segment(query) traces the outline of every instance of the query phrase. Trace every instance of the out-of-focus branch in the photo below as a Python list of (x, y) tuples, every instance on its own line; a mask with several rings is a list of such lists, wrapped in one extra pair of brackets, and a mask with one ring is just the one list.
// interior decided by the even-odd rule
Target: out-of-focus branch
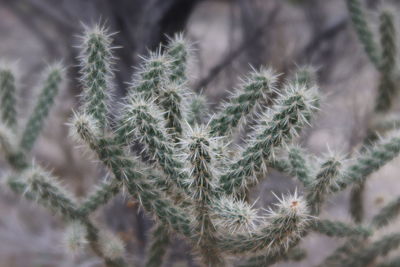
[(13, 13), (20, 21), (23, 24), (31, 31), (33, 32), (35, 37), (42, 42), (46, 49), (49, 55), (54, 56), (60, 55), (54, 44), (51, 40), (42, 29), (38, 26), (37, 22), (33, 17), (28, 15), (29, 10), (25, 8), (21, 8), (17, 1), (3, 1), (3, 5)]
[(323, 42), (326, 41), (330, 40), (334, 38), (348, 26), (348, 19), (346, 18), (341, 18), (321, 32), (321, 33), (315, 36), (302, 51), (298, 56), (296, 62), (300, 62), (305, 59), (307, 59), (311, 56), (314, 51), (318, 49)]
[(253, 43), (257, 40), (262, 37), (264, 32), (268, 29), (267, 25), (271, 24), (275, 20), (279, 13), (281, 5), (276, 5), (272, 11), (270, 16), (259, 25), (254, 31), (251, 38), (243, 40), (240, 44), (229, 53), (218, 63), (215, 66), (211, 67), (207, 75), (203, 78), (194, 86), (194, 89), (197, 93), (209, 84), (228, 66), (245, 51), (250, 48)]

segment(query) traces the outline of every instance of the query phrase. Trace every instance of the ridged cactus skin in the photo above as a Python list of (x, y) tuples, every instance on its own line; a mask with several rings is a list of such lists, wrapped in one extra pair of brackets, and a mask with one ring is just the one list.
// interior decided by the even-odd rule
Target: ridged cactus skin
[[(41, 93), (25, 126), (19, 131), (15, 92), (15, 74), (8, 68), (0, 69), (1, 108), (0, 147), (11, 168), (4, 180), (12, 191), (47, 208), (65, 221), (66, 229), (63, 243), (74, 254), (81, 253), (89, 248), (103, 260), (105, 266), (134, 266), (132, 256), (128, 256), (123, 241), (108, 231), (97, 226), (90, 216), (121, 192), (128, 194), (154, 219), (154, 225), (143, 265), (149, 267), (155, 267), (164, 265), (172, 234), (185, 240), (201, 266), (268, 266), (280, 261), (299, 260), (313, 253), (305, 251), (299, 246), (304, 237), (313, 232), (335, 238), (347, 238), (345, 244), (324, 261), (328, 267), (339, 262), (343, 266), (365, 266), (399, 246), (400, 240), (398, 234), (386, 236), (374, 242), (367, 242), (377, 229), (383, 228), (400, 214), (399, 201), (395, 200), (389, 203), (375, 216), (370, 224), (355, 225), (318, 218), (329, 196), (354, 185), (364, 183), (371, 174), (400, 154), (400, 138), (397, 132), (381, 140), (376, 139), (351, 159), (333, 153), (320, 158), (309, 153), (294, 141), (301, 130), (310, 125), (315, 114), (321, 106), (315, 75), (310, 67), (300, 68), (293, 77), (284, 81), (270, 68), (252, 69), (228, 100), (213, 115), (208, 109), (206, 96), (191, 91), (188, 86), (188, 62), (192, 55), (189, 43), (182, 34), (169, 39), (168, 44), (142, 59), (142, 63), (134, 74), (126, 96), (122, 101), (119, 111), (111, 116), (109, 107), (113, 86), (113, 58), (112, 36), (104, 27), (96, 26), (86, 29), (82, 38), (80, 59), (82, 92), (81, 99), (82, 104), (69, 123), (73, 139), (88, 148), (110, 174), (110, 179), (97, 186), (82, 200), (78, 201), (68, 193), (52, 174), (39, 165), (31, 163), (30, 153), (64, 79), (63, 67), (55, 64), (46, 71)], [(276, 198), (276, 203), (268, 209), (258, 209), (249, 200), (248, 191), (267, 176), (271, 168), (298, 180), (302, 188)], [(357, 10), (360, 2), (348, 0), (348, 4), (359, 32), (367, 35), (362, 37), (370, 57), (375, 61), (374, 45), (362, 14)], [(252, 129), (242, 147), (233, 144), (232, 137), (246, 123), (248, 118), (252, 118)], [(393, 69), (391, 60), (376, 60), (382, 63), (382, 69)], [(384, 14), (381, 25), (390, 25), (391, 17)], [(388, 58), (393, 46), (388, 43), (383, 55)], [(140, 144), (141, 151), (130, 151), (131, 144)], [(385, 39), (392, 37), (393, 29), (386, 29)], [(349, 246), (358, 246), (350, 251)]]
[(37, 102), (31, 115), (27, 122), (20, 141), (20, 148), (25, 151), (29, 151), (32, 149), (33, 145), (37, 138), (43, 125), (44, 120), (48, 115), (51, 107), (59, 90), (60, 85), (62, 80), (63, 70), (61, 66), (57, 64), (49, 67), (45, 72), (44, 77), (44, 81), (42, 90), (39, 95)]
[(15, 77), (10, 66), (5, 65), (0, 67), (0, 94), (1, 100), (2, 118), (1, 118), (5, 125), (11, 128), (15, 128), (17, 123), (16, 98), (16, 92)]

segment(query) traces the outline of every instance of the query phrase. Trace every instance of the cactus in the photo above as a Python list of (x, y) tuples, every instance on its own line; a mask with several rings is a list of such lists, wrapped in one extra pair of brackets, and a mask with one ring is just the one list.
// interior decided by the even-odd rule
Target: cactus
[[(67, 224), (64, 244), (74, 253), (80, 253), (88, 247), (109, 266), (128, 266), (133, 264), (126, 255), (125, 246), (118, 237), (94, 224), (89, 215), (103, 206), (121, 191), (127, 192), (155, 220), (145, 266), (162, 266), (172, 232), (185, 239), (203, 266), (229, 266), (236, 263), (240, 266), (267, 266), (280, 261), (299, 260), (307, 255), (299, 246), (300, 241), (311, 232), (338, 238), (349, 238), (345, 244), (359, 244), (369, 238), (376, 230), (389, 224), (399, 213), (399, 200), (391, 202), (376, 215), (370, 225), (355, 225), (324, 219), (318, 217), (328, 197), (350, 186), (365, 182), (368, 176), (388, 163), (400, 153), (400, 138), (398, 133), (360, 150), (358, 155), (344, 164), (344, 157), (332, 156), (318, 158), (319, 165), (314, 163), (316, 156), (309, 154), (294, 141), (300, 131), (309, 125), (320, 104), (316, 80), (311, 68), (299, 69), (294, 78), (282, 83), (278, 82), (278, 76), (269, 68), (253, 69), (229, 100), (213, 115), (207, 112), (204, 96), (191, 92), (187, 85), (187, 60), (191, 56), (189, 44), (181, 34), (171, 39), (165, 47), (142, 58), (143, 62), (133, 77), (128, 93), (117, 115), (111, 117), (108, 107), (112, 90), (113, 68), (112, 37), (104, 27), (86, 28), (81, 47), (82, 106), (73, 116), (70, 125), (73, 138), (88, 148), (100, 160), (112, 178), (98, 186), (79, 203), (67, 192), (54, 176), (28, 158), (63, 79), (62, 68), (58, 66), (50, 68), (36, 106), (24, 129), (20, 135), (15, 100), (14, 74), (8, 70), (0, 70), (2, 100), (0, 134), (0, 147), (12, 170), (4, 179), (12, 191), (47, 208), (62, 218)], [(271, 167), (300, 181), (304, 188), (277, 198), (275, 205), (267, 210), (255, 208), (248, 198), (248, 190), (265, 177)], [(344, 266), (364, 266), (400, 245), (400, 237), (396, 234), (358, 247), (351, 252), (342, 248), (337, 251)], [(254, 119), (254, 127), (243, 147), (236, 148), (230, 138), (251, 115)], [(133, 143), (140, 143), (144, 149), (140, 151), (131, 151), (127, 148)], [(393, 69), (387, 61), (382, 69)], [(359, 28), (366, 24), (358, 18)]]

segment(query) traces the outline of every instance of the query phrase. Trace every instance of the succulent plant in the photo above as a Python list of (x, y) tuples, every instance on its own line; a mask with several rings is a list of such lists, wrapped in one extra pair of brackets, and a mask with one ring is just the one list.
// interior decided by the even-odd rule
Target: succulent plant
[[(81, 65), (82, 105), (74, 114), (70, 124), (75, 140), (86, 146), (99, 160), (112, 178), (100, 185), (82, 201), (78, 201), (66, 191), (53, 175), (30, 159), (30, 153), (64, 79), (63, 69), (58, 63), (46, 71), (42, 90), (35, 107), (25, 126), (18, 125), (15, 95), (16, 90), (14, 74), (7, 66), (0, 69), (0, 86), (1, 108), (0, 143), (2, 151), (12, 169), (3, 180), (13, 191), (48, 208), (66, 221), (67, 227), (64, 243), (75, 254), (88, 246), (103, 260), (106, 266), (125, 266), (134, 264), (126, 259), (123, 242), (106, 229), (99, 228), (89, 215), (123, 191), (133, 197), (155, 222), (147, 252), (146, 266), (161, 266), (172, 234), (186, 240), (203, 266), (268, 266), (279, 261), (300, 260), (307, 254), (298, 244), (309, 232), (316, 232), (332, 237), (341, 237), (347, 239), (344, 246), (327, 259), (324, 266), (365, 266), (400, 245), (399, 232), (368, 244), (367, 239), (375, 230), (385, 226), (400, 213), (400, 202), (396, 199), (381, 210), (369, 224), (350, 224), (318, 218), (324, 202), (330, 196), (350, 186), (363, 184), (369, 175), (381, 168), (400, 153), (400, 135), (396, 132), (385, 139), (371, 138), (353, 159), (331, 154), (317, 159), (295, 143), (301, 129), (310, 125), (314, 114), (320, 109), (318, 86), (311, 68), (302, 68), (292, 77), (284, 81), (270, 68), (254, 69), (215, 114), (209, 114), (205, 96), (191, 92), (188, 84), (187, 61), (191, 54), (189, 42), (180, 34), (169, 40), (168, 44), (144, 58), (140, 67), (135, 73), (119, 112), (110, 116), (110, 105), (113, 86), (113, 58), (112, 36), (104, 27), (87, 28), (82, 38), (80, 59)], [(395, 83), (392, 79), (394, 47), (392, 17), (386, 13), (382, 13), (382, 57), (377, 56), (372, 34), (368, 30), (358, 0), (347, 0), (358, 33), (372, 61), (382, 73), (381, 93), (377, 99), (377, 113), (385, 111), (392, 94), (387, 85)], [(271, 168), (298, 179), (303, 189), (276, 198), (275, 206), (266, 210), (256, 209), (248, 196), (249, 190), (266, 177)], [(252, 129), (242, 147), (233, 144), (233, 134), (252, 117)], [(132, 144), (141, 143), (142, 150), (130, 149)], [(351, 251), (344, 248), (359, 243), (363, 244)]]

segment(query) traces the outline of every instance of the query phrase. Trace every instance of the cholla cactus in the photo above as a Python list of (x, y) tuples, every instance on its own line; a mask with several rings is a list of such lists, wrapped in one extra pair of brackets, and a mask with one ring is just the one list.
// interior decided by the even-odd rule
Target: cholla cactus
[[(39, 203), (62, 217), (69, 224), (64, 244), (75, 253), (82, 251), (88, 245), (104, 262), (106, 266), (125, 266), (133, 263), (126, 260), (123, 242), (106, 230), (100, 230), (88, 216), (123, 190), (139, 201), (140, 205), (155, 221), (151, 244), (147, 251), (146, 266), (161, 266), (168, 247), (170, 234), (177, 234), (189, 243), (203, 266), (230, 266), (240, 262), (240, 266), (267, 266), (282, 260), (300, 260), (307, 255), (298, 245), (302, 238), (312, 231), (332, 237), (350, 237), (351, 244), (364, 242), (374, 230), (384, 226), (399, 214), (399, 201), (392, 202), (376, 216), (370, 226), (354, 225), (318, 218), (325, 199), (348, 186), (361, 182), (400, 153), (399, 134), (361, 151), (349, 165), (344, 164), (342, 157), (332, 156), (319, 160), (320, 164), (314, 164), (312, 155), (293, 143), (301, 130), (309, 125), (319, 106), (318, 87), (310, 68), (301, 69), (293, 78), (279, 84), (278, 76), (270, 69), (253, 70), (231, 97), (216, 114), (207, 114), (205, 97), (191, 92), (187, 86), (187, 61), (191, 54), (188, 42), (180, 35), (170, 39), (168, 45), (147, 57), (135, 74), (119, 116), (109, 116), (108, 106), (112, 89), (112, 36), (103, 28), (96, 27), (85, 31), (81, 49), (82, 108), (75, 113), (71, 123), (74, 138), (89, 147), (113, 178), (98, 187), (81, 202), (74, 200), (50, 173), (30, 163), (28, 155), (41, 128), (63, 77), (61, 68), (57, 65), (49, 70), (42, 93), (22, 135), (18, 130), (15, 102), (13, 96), (15, 90), (13, 74), (8, 69), (0, 70), (1, 97), (6, 104), (1, 110), (0, 145), (13, 170), (4, 180), (13, 191)], [(266, 210), (254, 208), (247, 195), (248, 190), (266, 176), (270, 167), (295, 177), (303, 184), (304, 192), (296, 191), (277, 198), (275, 206)], [(342, 257), (343, 266), (363, 266), (400, 245), (399, 233), (372, 243)], [(253, 130), (244, 146), (238, 149), (229, 138), (251, 116), (255, 117)], [(134, 142), (142, 143), (144, 150), (132, 152), (127, 148)]]

